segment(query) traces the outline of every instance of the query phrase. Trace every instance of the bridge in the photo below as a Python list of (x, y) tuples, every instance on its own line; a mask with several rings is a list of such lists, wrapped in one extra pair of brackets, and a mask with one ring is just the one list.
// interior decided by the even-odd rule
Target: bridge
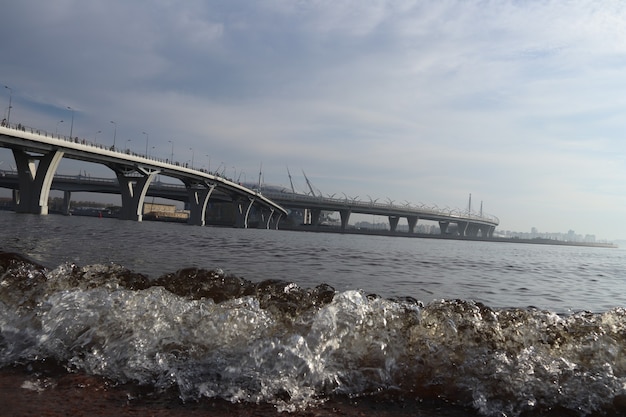
[(354, 213), (388, 217), (390, 231), (396, 233), (400, 218), (406, 218), (408, 225), (408, 234), (414, 234), (418, 220), (425, 220), (438, 222), (441, 234), (448, 234), (450, 224), (456, 224), (456, 229), (450, 233), (462, 237), (492, 237), (499, 220), (497, 217), (481, 213), (465, 212), (455, 209), (431, 207), (424, 205), (412, 205), (408, 203), (402, 205), (391, 203), (379, 203), (375, 201), (362, 201), (354, 199), (327, 197), (294, 193), (284, 190), (268, 190), (264, 189), (262, 194), (286, 208), (304, 210), (307, 214), (304, 222), (314, 227), (320, 224), (322, 211), (339, 212), (341, 220), (341, 229), (345, 230), (348, 225), (350, 215)]
[(62, 158), (66, 158), (101, 164), (113, 170), (116, 176), (116, 192), (120, 194), (122, 199), (121, 219), (141, 221), (143, 216), (143, 203), (150, 187), (157, 175), (162, 175), (178, 179), (184, 184), (183, 188), (190, 212), (189, 223), (197, 225), (204, 225), (207, 205), (213, 194), (223, 200), (228, 198), (234, 206), (236, 215), (234, 226), (248, 228), (248, 219), (253, 203), (262, 214), (263, 222), (267, 227), (278, 227), (281, 216), (286, 215), (286, 210), (260, 193), (217, 175), (176, 164), (172, 161), (164, 161), (92, 143), (83, 139), (67, 137), (20, 125), (0, 126), (0, 147), (11, 149), (16, 162), (18, 187), (13, 186), (16, 211), (21, 213), (48, 214), (48, 199), (57, 168)]
[[(284, 207), (288, 208), (290, 213), (298, 209), (302, 214), (302, 222), (313, 227), (320, 226), (322, 212), (339, 212), (341, 217), (341, 230), (347, 230), (350, 214), (355, 213), (388, 217), (390, 232), (396, 232), (400, 218), (406, 218), (409, 226), (408, 234), (414, 234), (418, 219), (437, 222), (442, 234), (449, 233), (449, 224), (457, 224), (452, 234), (459, 236), (475, 236), (491, 237), (499, 220), (493, 216), (460, 211), (455, 209), (430, 207), (425, 205), (415, 206), (408, 203), (403, 205), (390, 203), (367, 202), (345, 198), (344, 199), (295, 193), (275, 187), (264, 187), (259, 193)], [(65, 202), (68, 211), (71, 192), (88, 192), (118, 194), (119, 182), (114, 178), (99, 178), (76, 175), (57, 175), (53, 179), (51, 189), (63, 191), (65, 196)], [(188, 193), (184, 185), (161, 182), (157, 178), (146, 192), (147, 197), (157, 197), (186, 202), (188, 198)], [(0, 187), (14, 189), (19, 189), (18, 173), (14, 171), (0, 170)], [(217, 192), (212, 197), (213, 201), (227, 202), (229, 198)]]
[[(283, 188), (246, 186), (204, 171), (181, 166), (170, 161), (163, 161), (105, 147), (75, 138), (73, 139), (20, 126), (16, 128), (0, 127), (0, 146), (12, 149), (18, 171), (0, 171), (0, 187), (13, 189), (17, 212), (47, 214), (49, 193), (51, 189), (64, 191), (68, 210), (71, 192), (92, 192), (122, 194), (122, 208), (119, 218), (142, 221), (143, 203), (146, 196), (159, 197), (186, 202), (190, 210), (189, 224), (205, 225), (207, 203), (210, 196), (213, 202), (232, 202), (236, 216), (235, 227), (247, 227), (253, 203), (260, 214), (260, 225), (269, 228), (278, 226), (282, 217), (296, 211), (302, 212), (302, 222), (313, 227), (320, 226), (322, 212), (339, 212), (341, 220), (341, 230), (347, 230), (351, 213), (384, 216), (388, 218), (390, 232), (396, 232), (400, 219), (406, 218), (408, 225), (408, 233), (413, 234), (419, 220), (436, 221), (442, 234), (476, 237), (491, 237), (499, 221), (497, 217), (474, 212), (420, 205), (367, 202), (354, 199), (327, 197), (291, 192)], [(56, 168), (62, 157), (103, 164), (111, 168), (116, 173), (116, 178), (96, 178), (81, 176), (55, 175)], [(157, 174), (179, 179), (183, 185), (162, 182), (157, 179)]]

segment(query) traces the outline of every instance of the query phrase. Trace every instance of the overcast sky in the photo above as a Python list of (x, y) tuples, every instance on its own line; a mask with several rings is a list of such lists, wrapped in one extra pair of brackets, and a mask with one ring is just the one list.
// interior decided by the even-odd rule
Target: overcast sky
[[(173, 147), (174, 159), (213, 170), (226, 168), (226, 175), (256, 182), (261, 164), (265, 183), (289, 186), (288, 166), (297, 190), (307, 191), (302, 170), (322, 193), (388, 201), (435, 204), (442, 207), (466, 209), (470, 192), (476, 211), (482, 201), (484, 211), (499, 217), (501, 230), (560, 232), (574, 231), (607, 239), (626, 238), (626, 2), (617, 0), (583, 1), (468, 1), (269, 0), (265, 1), (20, 0), (3, 3), (0, 30), (0, 83), (12, 89), (11, 121), (68, 134), (74, 109), (73, 134), (112, 146), (116, 126), (116, 145), (144, 153), (147, 138), (150, 154), (168, 159)], [(114, 177), (106, 168), (88, 165), (90, 174)], [(0, 100), (6, 118), (10, 91), (3, 88)], [(59, 173), (75, 173), (73, 165), (62, 162)], [(11, 153), (1, 151), (0, 159), (12, 164)]]

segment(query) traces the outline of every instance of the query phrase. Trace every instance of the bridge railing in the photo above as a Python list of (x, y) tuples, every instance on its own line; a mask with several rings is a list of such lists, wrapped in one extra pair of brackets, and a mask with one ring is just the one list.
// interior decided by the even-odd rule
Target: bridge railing
[[(181, 163), (177, 161), (171, 161), (167, 158), (159, 158), (149, 155), (134, 152), (128, 148), (123, 148), (105, 145), (100, 143), (76, 136), (74, 137), (70, 137), (57, 132), (53, 134), (43, 129), (36, 128), (19, 123), (10, 123), (12, 124), (5, 123), (2, 126), (7, 128), (39, 135), (48, 138), (62, 140), (66, 142), (73, 143), (118, 153), (119, 154), (140, 157), (157, 162), (171, 165), (177, 167), (189, 168), (194, 169), (193, 167), (189, 167), (187, 163)], [(225, 177), (217, 172), (210, 172), (201, 168), (198, 171), (226, 179), (232, 182), (232, 180)]]

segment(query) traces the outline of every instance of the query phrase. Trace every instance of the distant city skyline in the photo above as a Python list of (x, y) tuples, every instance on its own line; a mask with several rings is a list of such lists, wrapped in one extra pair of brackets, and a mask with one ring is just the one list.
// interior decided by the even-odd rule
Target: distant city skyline
[[(288, 168), (299, 191), (308, 189), (301, 172), (323, 193), (463, 208), (470, 192), (476, 204), (482, 201), (484, 211), (501, 219), (499, 230), (571, 230), (609, 240), (626, 239), (626, 226), (622, 220), (626, 205), (625, 80), (626, 58), (626, 2), (593, 0), (526, 2), (510, 0), (488, 3), (476, 1), (371, 1), (305, 2), (195, 1), (180, 3), (142, 1), (42, 2), (28, 0), (4, 4), (0, 37), (5, 40), (0, 68), (0, 102), (4, 119), (164, 158), (169, 158), (255, 181), (262, 165), (263, 182), (289, 187)], [(106, 167), (62, 161), (58, 172), (71, 175), (85, 169), (94, 176), (112, 176)], [(0, 148), (0, 170), (13, 162), (11, 152)]]

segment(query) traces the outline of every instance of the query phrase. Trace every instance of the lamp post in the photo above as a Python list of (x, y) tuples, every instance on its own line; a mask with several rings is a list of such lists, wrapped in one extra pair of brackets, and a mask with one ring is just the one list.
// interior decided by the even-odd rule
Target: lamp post
[(192, 152), (191, 164), (191, 168), (193, 169), (194, 161), (194, 150), (191, 148), (189, 148)]
[(116, 122), (112, 121), (109, 122), (113, 124), (114, 124), (114, 135), (113, 148), (111, 149), (115, 150), (116, 138), (116, 129), (117, 127)]
[(71, 110), (72, 114), (71, 121), (70, 135), (70, 139), (72, 139), (73, 135), (73, 129), (74, 113), (74, 109), (70, 108), (72, 107), (67, 106), (67, 109)]
[(58, 136), (58, 129), (59, 123), (63, 123), (63, 120), (61, 120), (57, 122), (55, 132), (55, 136)]
[(101, 130), (100, 130), (96, 132), (94, 136), (94, 142), (96, 142), (97, 136), (97, 134), (101, 133)]
[(9, 102), (8, 112), (7, 119), (7, 125), (10, 126), (10, 116), (12, 105), (12, 89), (9, 87), (5, 85), (5, 88), (9, 90), (10, 91)]
[(172, 164), (174, 163), (173, 158), (173, 151), (174, 147), (173, 140), (171, 140), (167, 141), (171, 144), (171, 152), (170, 163)]
[(145, 155), (147, 159), (148, 157), (148, 145), (149, 137), (148, 133), (144, 132), (142, 132), (145, 136), (146, 134), (146, 144)]

